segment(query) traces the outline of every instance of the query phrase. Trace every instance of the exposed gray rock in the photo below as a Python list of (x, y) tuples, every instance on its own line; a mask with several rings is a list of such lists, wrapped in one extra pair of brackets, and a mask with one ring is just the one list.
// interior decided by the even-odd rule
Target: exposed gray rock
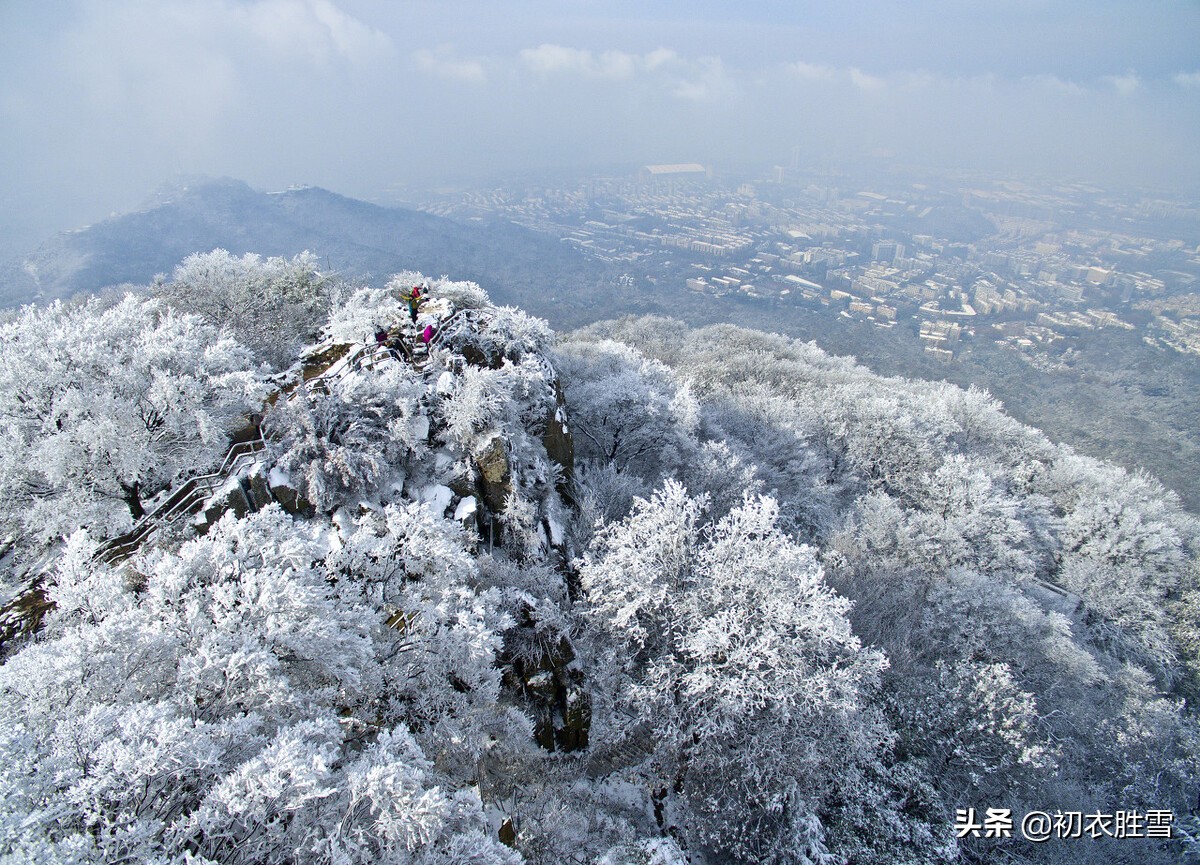
[(203, 508), (203, 515), (206, 527), (214, 525), (226, 512), (232, 511), (238, 519), (245, 517), (251, 510), (250, 503), (237, 478), (229, 478), (210, 498)]
[(294, 514), (303, 514), (311, 512), (313, 506), (290, 483), (282, 479), (280, 475), (273, 473), (268, 476), (268, 484), (271, 493), (285, 511)]
[(550, 459), (563, 468), (564, 479), (569, 479), (573, 471), (574, 463), (574, 452), (573, 439), (568, 426), (564, 399), (560, 385), (556, 380), (554, 384), (556, 400), (554, 407), (549, 411), (546, 419), (542, 442)]
[(511, 471), (507, 451), (503, 439), (495, 435), (475, 457), (475, 463), (479, 471), (479, 484), (483, 499), (491, 513), (501, 513), (504, 509), (506, 500), (511, 492)]
[(256, 463), (247, 478), (245, 486), (252, 508), (257, 511), (262, 509), (275, 501), (268, 486), (265, 468), (261, 463)]
[(546, 751), (572, 752), (588, 748), (591, 714), (590, 699), (584, 686), (582, 670), (575, 661), (575, 650), (564, 634), (556, 644), (544, 648), (539, 656), (532, 660), (520, 657), (514, 658), (504, 674), (505, 684), (523, 700), (534, 721), (534, 739)]

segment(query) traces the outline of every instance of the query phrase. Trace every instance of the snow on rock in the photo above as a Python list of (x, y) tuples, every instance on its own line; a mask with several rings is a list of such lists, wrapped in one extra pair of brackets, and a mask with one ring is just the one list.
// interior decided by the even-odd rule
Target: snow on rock
[[(432, 315), (438, 321), (450, 315), (453, 311), (453, 304), (446, 298), (427, 295), (427, 300), (422, 306), (422, 315)], [(431, 291), (436, 291), (436, 289), (431, 289)]]
[(496, 434), (489, 441), (487, 446), (475, 456), (475, 462), (478, 469), (485, 502), (492, 512), (498, 513), (504, 510), (507, 498), (512, 489), (512, 477), (508, 454), (503, 438)]
[(242, 474), (246, 481), (246, 488), (253, 510), (260, 510), (271, 504), (274, 500), (269, 489), (269, 485), (265, 476), (265, 465), (260, 462), (255, 462)]
[(454, 494), (450, 488), (440, 484), (432, 484), (421, 488), (419, 500), (423, 503), (427, 504), (434, 513), (441, 516), (452, 501)]
[(347, 509), (343, 507), (337, 510), (331, 518), (333, 523), (337, 528), (342, 538), (348, 538), (352, 536), (356, 530), (355, 521)]
[(393, 474), (391, 480), (386, 486), (386, 490), (394, 497), (400, 497), (403, 493), (405, 481), (407, 480), (407, 474), (401, 469), (397, 469)]
[(429, 436), (430, 423), (427, 415), (422, 414), (413, 418), (410, 426), (413, 436), (417, 439), (425, 439)]
[(274, 467), (269, 471), (267, 484), (271, 493), (283, 508), (290, 513), (301, 513), (309, 509), (311, 505), (299, 492), (286, 471)]
[(204, 506), (203, 513), (205, 523), (210, 526), (215, 524), (225, 512), (232, 511), (240, 519), (246, 516), (251, 510), (249, 502), (237, 478), (231, 476), (217, 489)]
[(460, 501), (455, 510), (454, 519), (460, 521), (467, 519), (473, 515), (477, 509), (477, 502), (475, 496), (467, 496)]
[(550, 535), (550, 541), (553, 546), (560, 546), (563, 544), (564, 532), (563, 527), (555, 517), (551, 516), (547, 516), (546, 520), (549, 527)]
[(315, 535), (315, 550), (317, 554), (327, 554), (341, 549), (345, 546), (340, 534), (335, 528), (329, 527), (319, 529)]

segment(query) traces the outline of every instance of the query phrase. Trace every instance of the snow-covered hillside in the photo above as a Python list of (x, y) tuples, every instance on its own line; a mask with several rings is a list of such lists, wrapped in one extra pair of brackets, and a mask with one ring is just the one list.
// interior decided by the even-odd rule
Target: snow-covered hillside
[[(16, 862), (806, 863), (811, 862), (1173, 862), (1188, 854), (1200, 742), (1193, 705), (1200, 692), (1196, 524), (1156, 482), (1074, 454), (1008, 418), (986, 394), (877, 376), (808, 345), (728, 326), (695, 331), (664, 319), (610, 323), (560, 338), (518, 309), (495, 307), (477, 285), (400, 273), (385, 288), (331, 289), (299, 258), (291, 266), (248, 260), (209, 272), (229, 293), (193, 298), (167, 284), (151, 295), (26, 311), (3, 329), (0, 410), (10, 445), (0, 457), (6, 591), (0, 688), (0, 857)], [(1108, 830), (1032, 843), (1019, 830), (1025, 813), (1109, 814)], [(959, 812), (1011, 811), (1012, 832), (973, 832)], [(273, 357), (301, 332), (317, 335), (288, 370)], [(1142, 837), (1114, 837), (1115, 813), (1141, 815)], [(238, 321), (224, 322), (211, 297), (241, 303)]]

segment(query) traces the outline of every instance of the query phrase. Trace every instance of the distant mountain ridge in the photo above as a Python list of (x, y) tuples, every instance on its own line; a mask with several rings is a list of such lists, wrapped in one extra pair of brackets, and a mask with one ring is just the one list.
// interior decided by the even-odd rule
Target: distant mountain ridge
[(452, 272), (459, 277), (489, 281), (498, 299), (512, 303), (514, 290), (534, 288), (526, 283), (530, 260), (537, 260), (545, 273), (589, 274), (597, 266), (555, 241), (510, 224), (466, 225), (419, 211), (379, 206), (316, 187), (305, 187), (270, 193), (258, 192), (242, 181), (225, 178), (194, 180), (159, 193), (144, 210), (112, 217), (89, 227), (56, 235), (33, 252), (0, 267), (0, 306), (10, 306), (70, 297), (125, 283), (146, 284), (160, 273), (168, 275), (187, 254), (221, 248), (238, 255), (251, 252), (267, 256), (291, 256), (307, 250), (319, 255), (324, 266), (349, 276), (379, 278), (408, 268), (428, 273)]

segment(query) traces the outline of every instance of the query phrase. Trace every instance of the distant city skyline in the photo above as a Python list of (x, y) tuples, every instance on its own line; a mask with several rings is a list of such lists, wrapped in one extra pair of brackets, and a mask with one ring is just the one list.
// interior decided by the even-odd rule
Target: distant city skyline
[(178, 173), (239, 177), (263, 189), (310, 182), (355, 196), (374, 197), (393, 184), (432, 184), (457, 176), (605, 163), (806, 164), (858, 156), (933, 166), (1019, 171), (1195, 190), (1200, 173), (1200, 4), (1111, 2), (872, 3), (754, 4), (587, 2), (446, 3), (369, 0), (158, 0), (77, 0), (52, 6), (19, 0), (0, 5), (0, 249), (9, 256), (46, 235), (133, 207), (160, 183)]

